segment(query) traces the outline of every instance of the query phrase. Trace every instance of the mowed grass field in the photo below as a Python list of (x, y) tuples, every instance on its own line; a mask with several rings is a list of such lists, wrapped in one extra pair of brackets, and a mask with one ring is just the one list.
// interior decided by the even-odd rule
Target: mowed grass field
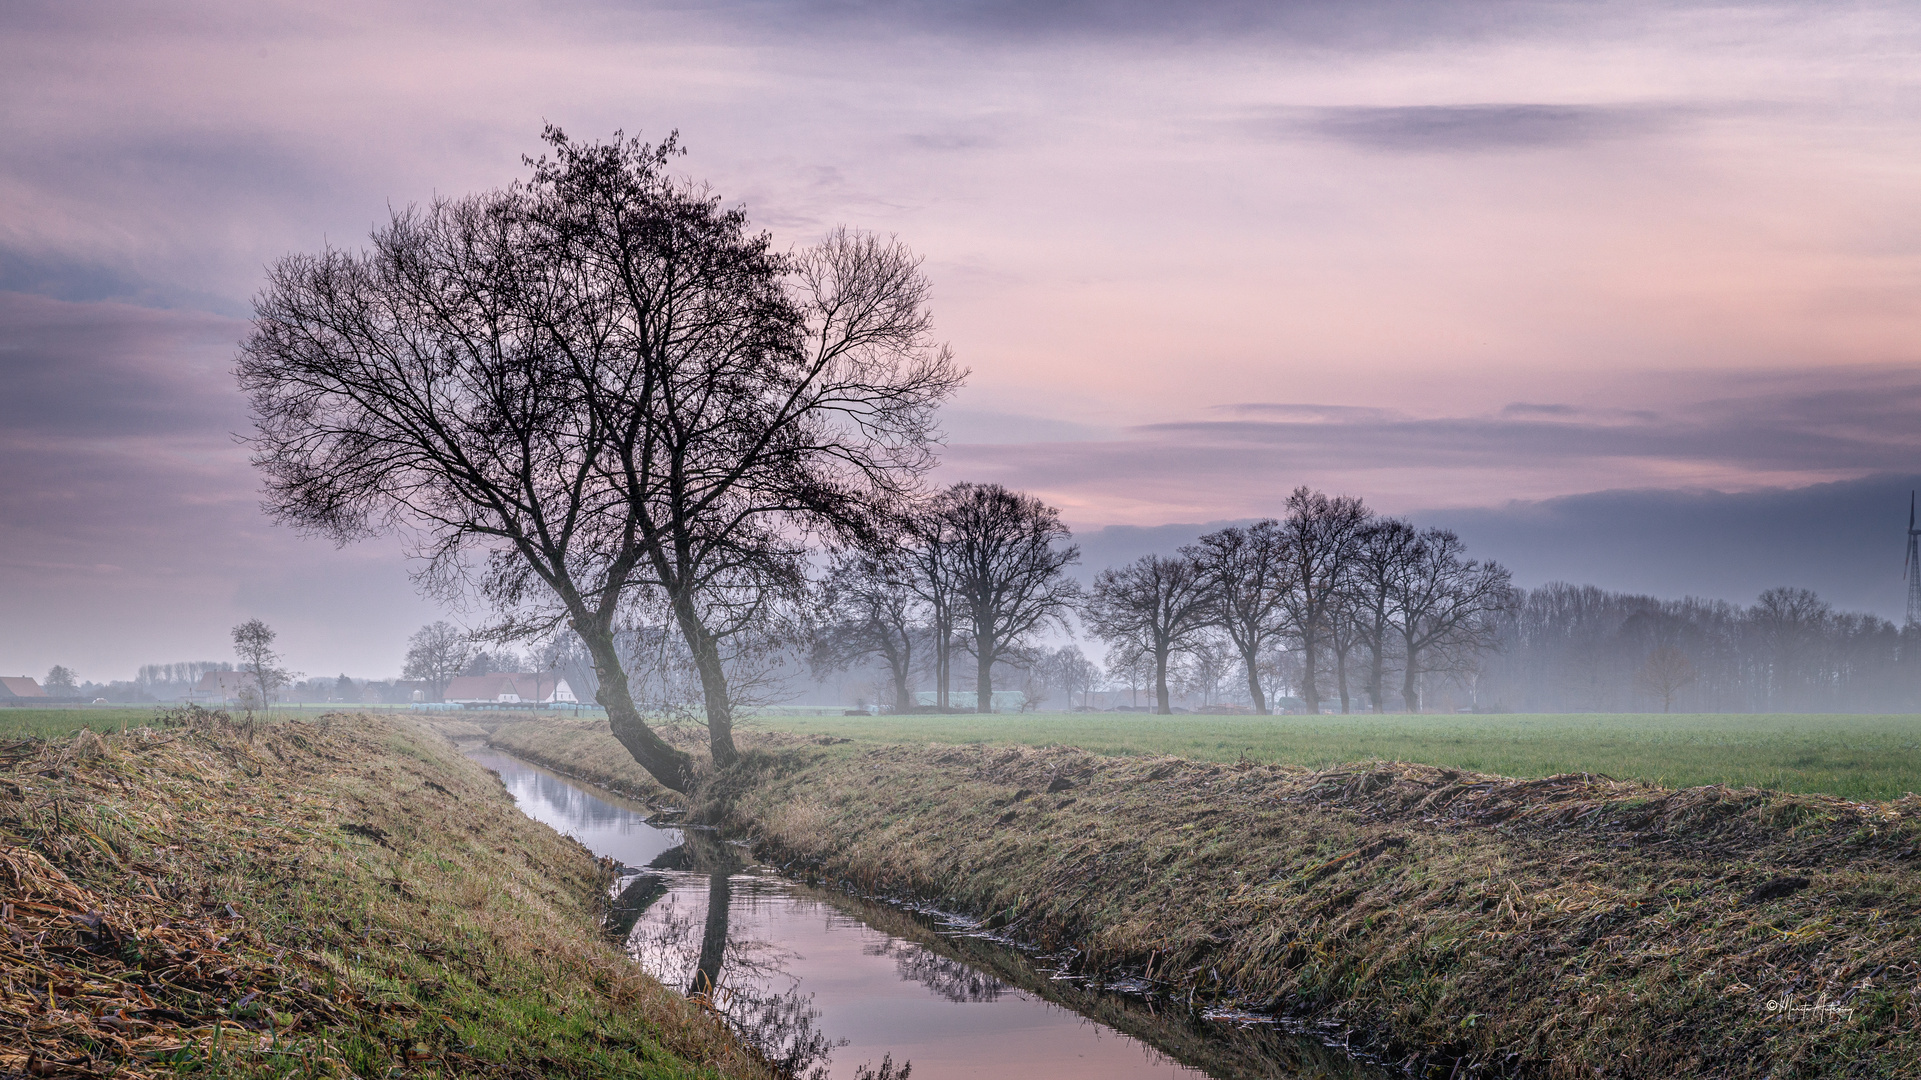
[(1274, 717), (1039, 713), (1033, 714), (846, 717), (755, 717), (742, 727), (849, 738), (861, 743), (909, 743), (1067, 745), (1106, 755), (1168, 754), (1210, 761), (1251, 759), (1316, 768), (1348, 762), (1397, 760), (1519, 777), (1586, 771), (1673, 787), (1722, 784), (1865, 799), (1891, 799), (1921, 789), (1921, 715), (1611, 714), (1278, 716)]

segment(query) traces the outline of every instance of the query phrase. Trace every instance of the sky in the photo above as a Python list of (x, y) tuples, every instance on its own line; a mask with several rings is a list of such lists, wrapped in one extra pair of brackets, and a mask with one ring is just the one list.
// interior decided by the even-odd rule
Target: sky
[(1809, 584), (1849, 606), (1899, 618), (1903, 500), (1921, 458), (1921, 7), (1891, 3), (948, 2), (518, 3), (11, 3), (0, 7), (0, 673), (40, 674), (60, 662), (93, 679), (129, 678), (139, 663), (228, 657), (227, 628), (253, 616), (275, 625), (292, 666), (312, 674), (394, 675), (410, 632), (435, 617), (478, 623), (486, 613), (422, 600), (393, 540), (337, 548), (264, 519), (230, 367), (265, 267), (282, 254), (358, 244), (393, 208), (512, 183), (547, 122), (581, 138), (681, 133), (685, 167), (790, 247), (840, 225), (898, 236), (925, 258), (939, 331), (973, 374), (947, 413), (941, 480), (994, 480), (1042, 494), (1098, 553), (1270, 513), (1299, 484), (1362, 496), (1382, 511), (1450, 525), (1530, 585), (1558, 579), (1746, 602), (1771, 584)]

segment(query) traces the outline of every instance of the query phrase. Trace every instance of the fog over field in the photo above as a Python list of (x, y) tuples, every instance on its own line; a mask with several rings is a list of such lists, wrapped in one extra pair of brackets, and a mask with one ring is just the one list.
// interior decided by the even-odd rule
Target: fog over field
[(338, 548), (265, 519), (232, 367), (267, 265), (288, 253), (357, 246), (390, 209), (511, 184), (549, 122), (581, 138), (679, 133), (690, 155), (675, 160), (786, 247), (813, 244), (837, 224), (898, 237), (925, 259), (936, 332), (972, 374), (941, 416), (948, 440), (934, 482), (997, 481), (1057, 505), (1084, 549), (1079, 576), (1270, 514), (1302, 483), (1460, 533), (1472, 555), (1501, 560), (1523, 587), (1556, 581), (1748, 604), (1771, 586), (1810, 587), (1835, 606), (1901, 620), (1906, 492), (1920, 484), (1921, 180), (1921, 17), (1910, 4), (1249, 3), (875, 4), (336, 4), (320, 10), (208, 1), (180, 5), (10, 3), (0, 25), (0, 475), (0, 676), (71, 666), (91, 680), (128, 679), (140, 664), (227, 657), (229, 627), (256, 616), (275, 626), (289, 666), (313, 674), (395, 675), (413, 631), (442, 616), (477, 625), (487, 613), (421, 598), (398, 536)]

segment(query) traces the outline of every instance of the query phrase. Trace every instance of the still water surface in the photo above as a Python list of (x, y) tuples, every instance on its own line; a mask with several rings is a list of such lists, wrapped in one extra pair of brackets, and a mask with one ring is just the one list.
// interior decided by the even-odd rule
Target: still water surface
[[(625, 866), (614, 918), (630, 952), (656, 979), (689, 993), (706, 992), (746, 1038), (799, 1075), (852, 1080), (858, 1068), (879, 1066), (883, 1055), (911, 1063), (913, 1080), (936, 1080), (1027, 1075), (1079, 1080), (1166, 1080), (1209, 1077), (1370, 1076), (1372, 1071), (1306, 1040), (1269, 1031), (1251, 1033), (1153, 1014), (1150, 1007), (1052, 980), (1009, 949), (940, 929), (928, 919), (796, 883), (752, 863), (750, 852), (704, 832), (648, 825), (646, 807), (603, 794), (490, 749), (468, 755), (500, 776), (525, 813)], [(1062, 999), (1175, 1047), (1207, 1067), (1184, 1064), (1146, 1042), (1056, 1003)]]

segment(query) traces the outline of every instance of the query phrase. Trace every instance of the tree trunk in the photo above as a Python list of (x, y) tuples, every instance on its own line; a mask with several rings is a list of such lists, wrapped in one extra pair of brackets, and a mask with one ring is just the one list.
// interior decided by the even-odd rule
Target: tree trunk
[(1318, 715), (1320, 711), (1320, 699), (1316, 679), (1316, 668), (1318, 660), (1318, 643), (1313, 635), (1309, 633), (1302, 636), (1303, 656), (1303, 674), (1301, 694), (1305, 710), (1309, 715)]
[(1155, 681), (1157, 713), (1161, 715), (1171, 715), (1170, 695), (1167, 684), (1167, 673), (1169, 649), (1156, 649), (1155, 654)]
[(1257, 715), (1270, 715), (1270, 709), (1258, 674), (1258, 650), (1243, 645), (1237, 636), (1230, 635), (1240, 652), (1246, 667), (1247, 680), (1251, 703)]
[(991, 669), (993, 662), (992, 651), (978, 635), (976, 640), (977, 650), (977, 713), (992, 713)]
[(710, 873), (709, 898), (695, 975), (688, 990), (689, 997), (696, 994), (707, 995), (711, 1004), (712, 994), (719, 984), (728, 936), (731, 900), (731, 885), (727, 871), (722, 869)]
[(732, 707), (724, 666), (720, 657), (718, 643), (706, 629), (694, 607), (691, 596), (683, 594), (674, 598), (673, 607), (677, 622), (692, 655), (701, 683), (712, 759), (716, 768), (725, 769), (734, 764), (739, 756), (731, 734)]
[(1349, 649), (1336, 649), (1335, 653), (1336, 663), (1336, 674), (1341, 714), (1346, 715), (1350, 713), (1350, 701), (1349, 688), (1346, 669)]
[(574, 628), (593, 659), (598, 682), (595, 699), (607, 712), (612, 734), (644, 769), (665, 787), (681, 793), (691, 793), (696, 780), (692, 756), (669, 745), (642, 720), (632, 698), (629, 684), (610, 630), (583, 620), (575, 620)]
[(936, 697), (937, 711), (944, 714), (950, 708), (951, 652), (952, 640), (951, 627), (944, 621), (936, 620), (936, 655), (935, 659)]
[(911, 713), (913, 704), (909, 698), (910, 692), (908, 685), (910, 675), (911, 657), (910, 646), (895, 643), (891, 629), (884, 629), (881, 650), (888, 665), (894, 693), (894, 713)]
[(1409, 713), (1414, 714), (1420, 711), (1419, 695), (1417, 682), (1418, 678), (1418, 648), (1410, 638), (1405, 643), (1405, 654), (1403, 688), (1403, 698)]
[(909, 674), (904, 663), (895, 668), (893, 673), (895, 694), (895, 711), (901, 713), (911, 712), (916, 704), (912, 699), (912, 692), (909, 686)]
[(1370, 645), (1370, 666), (1368, 676), (1368, 692), (1372, 709), (1377, 714), (1385, 714), (1384, 688), (1385, 642), (1384, 630)]

